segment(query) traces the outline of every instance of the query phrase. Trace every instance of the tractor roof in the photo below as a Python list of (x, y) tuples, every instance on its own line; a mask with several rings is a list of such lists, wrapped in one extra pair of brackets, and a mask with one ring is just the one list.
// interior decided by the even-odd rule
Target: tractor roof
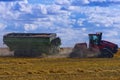
[(94, 34), (89, 34), (90, 36), (95, 35), (102, 35), (102, 32), (98, 32)]

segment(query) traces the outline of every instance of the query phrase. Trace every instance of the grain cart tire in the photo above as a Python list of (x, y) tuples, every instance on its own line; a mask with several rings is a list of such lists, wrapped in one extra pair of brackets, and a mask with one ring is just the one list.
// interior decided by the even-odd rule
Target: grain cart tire
[(14, 52), (14, 56), (17, 57), (23, 56), (21, 55), (24, 54), (22, 50), (15, 50)]
[(31, 57), (35, 57), (40, 56), (42, 55), (41, 51), (35, 49), (31, 49)]
[(112, 52), (111, 51), (107, 49), (103, 49), (101, 52), (101, 53), (100, 57), (103, 58), (112, 58), (113, 56)]
[(15, 50), (14, 52), (14, 56), (17, 57), (34, 57), (38, 56), (38, 53), (33, 52), (35, 51), (29, 50)]

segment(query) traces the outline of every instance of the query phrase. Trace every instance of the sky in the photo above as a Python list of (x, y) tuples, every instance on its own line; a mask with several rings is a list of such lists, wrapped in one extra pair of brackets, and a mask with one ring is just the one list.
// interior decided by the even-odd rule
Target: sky
[(120, 47), (120, 33), (119, 35), (120, 29), (120, 0), (0, 0), (0, 47), (6, 46), (4, 45), (3, 44), (3, 35), (13, 32), (36, 33), (57, 33), (57, 35), (61, 38), (62, 42), (62, 46), (66, 47), (70, 47), (74, 46), (75, 43), (86, 42), (88, 42), (88, 34), (91, 33), (102, 32), (103, 34), (103, 39), (106, 40), (110, 41), (119, 45)]

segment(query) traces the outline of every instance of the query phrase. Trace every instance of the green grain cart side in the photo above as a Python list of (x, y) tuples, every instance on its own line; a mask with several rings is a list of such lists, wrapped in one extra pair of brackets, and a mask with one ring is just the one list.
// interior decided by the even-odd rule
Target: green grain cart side
[(3, 40), (4, 44), (6, 44), (12, 52), (13, 50), (14, 52), (14, 56), (21, 57), (32, 57), (41, 56), (43, 54), (51, 55), (54, 54), (59, 53), (59, 47), (60, 49), (61, 41), (59, 37), (56, 37), (58, 36), (54, 33), (9, 33), (3, 36)]

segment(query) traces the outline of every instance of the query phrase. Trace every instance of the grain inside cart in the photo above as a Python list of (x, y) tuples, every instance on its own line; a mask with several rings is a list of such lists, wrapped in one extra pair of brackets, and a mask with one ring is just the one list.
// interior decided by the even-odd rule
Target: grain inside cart
[(52, 54), (59, 53), (59, 49), (61, 44), (61, 41), (59, 37), (56, 37), (58, 36), (54, 33), (9, 33), (5, 35), (4, 34), (3, 39), (4, 43), (8, 46), (11, 51), (14, 51), (14, 56), (18, 56), (29, 57), (41, 56), (43, 54), (51, 55)]

